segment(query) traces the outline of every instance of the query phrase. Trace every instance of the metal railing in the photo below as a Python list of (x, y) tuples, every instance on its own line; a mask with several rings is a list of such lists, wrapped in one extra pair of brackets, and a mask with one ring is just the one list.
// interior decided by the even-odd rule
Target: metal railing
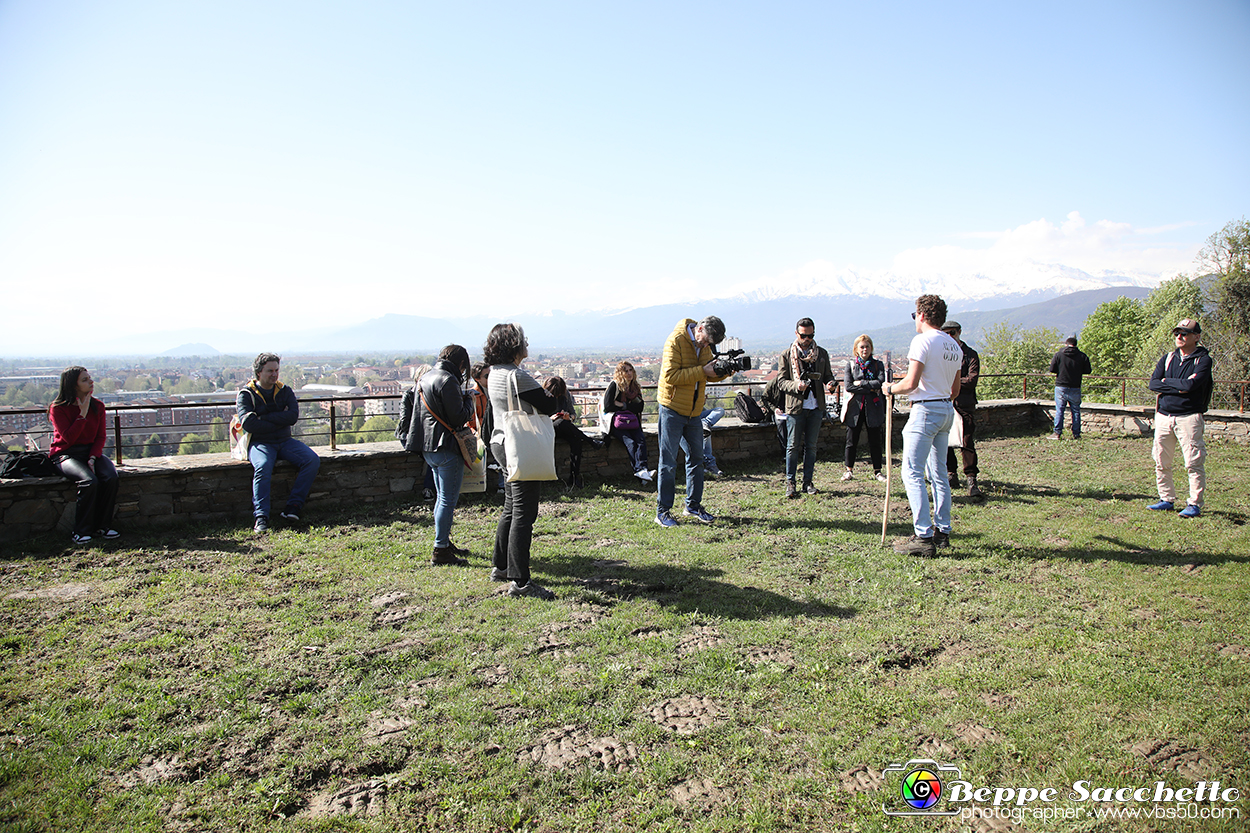
[[(205, 439), (204, 433), (211, 432), (218, 418), (228, 427), (227, 409), (234, 410), (229, 404), (200, 402), (144, 403), (106, 406), (110, 416), (110, 442), (105, 446), (117, 465), (123, 465), (126, 453), (142, 449), (144, 436), (159, 435), (161, 449), (180, 449), (188, 442), (209, 442), (209, 450), (225, 450), (224, 440)], [(394, 436), (390, 428), (363, 433), (353, 429), (358, 402), (402, 400), (402, 394), (356, 394), (352, 395), (300, 397), (301, 419), (293, 429), (293, 435), (311, 444), (325, 444), (336, 450), (342, 445), (390, 440)], [(977, 388), (981, 399), (1014, 398), (1041, 400), (1053, 397), (1054, 375), (1034, 372), (1005, 374), (982, 374)], [(1143, 377), (1099, 376), (1087, 375), (1082, 386), (1085, 403), (1151, 406), (1156, 402)], [(47, 448), (50, 436), (46, 407), (0, 410), (0, 415), (43, 417), (43, 422), (20, 430), (1, 431), (5, 436), (22, 437), (25, 447)], [(1244, 413), (1250, 380), (1217, 380), (1210, 407)], [(707, 405), (733, 412), (735, 394), (742, 391), (758, 399), (764, 386), (760, 383), (708, 383)], [(578, 418), (585, 427), (597, 424), (599, 401), (606, 385), (569, 389), (573, 395), (595, 394)], [(209, 421), (179, 422), (171, 414), (182, 409), (220, 407), (222, 414)], [(123, 426), (126, 412), (157, 412), (159, 419), (154, 425)], [(646, 384), (644, 416), (654, 421), (659, 409), (655, 396), (656, 384)], [(843, 393), (840, 380), (835, 378), (829, 410), (839, 412)], [(340, 413), (341, 406), (351, 403), (352, 412)], [(195, 440), (186, 440), (189, 434), (199, 434)], [(996, 384), (997, 379), (1010, 384)]]

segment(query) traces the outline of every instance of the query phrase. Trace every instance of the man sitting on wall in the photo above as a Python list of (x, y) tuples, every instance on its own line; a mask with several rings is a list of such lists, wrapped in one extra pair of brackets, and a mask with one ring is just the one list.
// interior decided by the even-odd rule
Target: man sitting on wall
[(238, 393), (236, 401), (237, 414), (244, 430), (250, 434), (249, 459), (254, 468), (253, 487), (254, 528), (257, 533), (269, 532), (271, 478), (275, 464), (280, 459), (288, 460), (297, 467), (297, 475), (280, 517), (289, 522), (297, 523), (320, 465), (320, 457), (305, 444), (291, 437), (291, 428), (299, 418), (299, 407), (293, 390), (279, 381), (280, 356), (270, 353), (260, 353), (253, 362), (254, 379)]

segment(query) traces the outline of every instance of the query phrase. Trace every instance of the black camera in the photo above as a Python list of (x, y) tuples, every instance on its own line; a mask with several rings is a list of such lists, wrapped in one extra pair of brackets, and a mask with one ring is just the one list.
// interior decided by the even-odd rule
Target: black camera
[(729, 350), (723, 353), (718, 352), (713, 348), (715, 357), (712, 363), (714, 372), (718, 376), (726, 376), (739, 372), (752, 369), (752, 359), (748, 356), (744, 355), (745, 351), (741, 349)]

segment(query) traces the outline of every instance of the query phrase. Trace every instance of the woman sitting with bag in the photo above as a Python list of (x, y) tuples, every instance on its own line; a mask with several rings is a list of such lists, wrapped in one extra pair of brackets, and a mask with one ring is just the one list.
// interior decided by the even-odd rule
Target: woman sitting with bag
[[(467, 349), (455, 344), (443, 348), (433, 369), (423, 375), (417, 386), (416, 407), (422, 434), (423, 457), (433, 474), (436, 487), (436, 501), (434, 507), (435, 539), (431, 564), (466, 566), (468, 551), (454, 546), (450, 539), (454, 510), (459, 497), (467, 461), (457, 432), (463, 433), (473, 413), (473, 398), (461, 388), (470, 366)], [(473, 437), (473, 452), (476, 453), (476, 437)]]
[(546, 429), (550, 444), (542, 450), (549, 469), (538, 476), (522, 467), (521, 459), (509, 459), (506, 450), (510, 426), (520, 421), (515, 418), (538, 414), (549, 416), (558, 411), (558, 403), (519, 365), (528, 355), (528, 343), (521, 328), (514, 324), (499, 324), (493, 327), (484, 346), (484, 361), (491, 366), (488, 381), (488, 391), (495, 424), (491, 437), (492, 454), (508, 474), (503, 508), (497, 528), (491, 579), (495, 581), (511, 581), (507, 595), (554, 600), (555, 594), (530, 580), (530, 554), (534, 524), (538, 513), (541, 479), (554, 479), (554, 433), (548, 420)]
[(76, 545), (90, 542), (93, 532), (98, 538), (113, 539), (120, 536), (111, 526), (120, 480), (113, 464), (103, 453), (106, 436), (105, 405), (93, 396), (94, 383), (88, 371), (82, 366), (71, 366), (61, 374), (59, 393), (49, 408), (49, 416), (53, 429), (49, 458), (64, 477), (77, 482), (77, 500), (72, 540)]
[(634, 471), (634, 476), (645, 483), (653, 482), (655, 471), (648, 469), (648, 456), (645, 436), (641, 426), (641, 417), (645, 405), (634, 367), (629, 361), (621, 361), (615, 369), (613, 381), (609, 383), (604, 399), (604, 410), (611, 415), (611, 427), (608, 435), (618, 437), (624, 445)]
[(840, 479), (847, 481), (851, 480), (861, 429), (867, 428), (868, 443), (874, 471), (874, 478), (882, 482), (886, 479), (882, 472), (886, 399), (881, 390), (885, 375), (884, 364), (873, 357), (873, 341), (865, 334), (858, 337), (853, 344), (852, 359), (846, 363), (843, 375), (845, 390), (848, 398), (844, 404), (842, 417), (846, 432), (845, 455), (845, 472)]

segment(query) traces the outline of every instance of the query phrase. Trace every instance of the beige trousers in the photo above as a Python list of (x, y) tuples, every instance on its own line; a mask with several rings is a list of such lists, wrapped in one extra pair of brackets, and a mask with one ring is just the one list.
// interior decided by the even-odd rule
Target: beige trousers
[(1160, 500), (1176, 503), (1176, 493), (1173, 483), (1173, 461), (1178, 444), (1189, 476), (1189, 503), (1202, 508), (1205, 485), (1205, 467), (1206, 449), (1204, 439), (1204, 422), (1202, 414), (1179, 416), (1169, 416), (1155, 413), (1155, 430), (1152, 454), (1155, 464), (1157, 489)]

